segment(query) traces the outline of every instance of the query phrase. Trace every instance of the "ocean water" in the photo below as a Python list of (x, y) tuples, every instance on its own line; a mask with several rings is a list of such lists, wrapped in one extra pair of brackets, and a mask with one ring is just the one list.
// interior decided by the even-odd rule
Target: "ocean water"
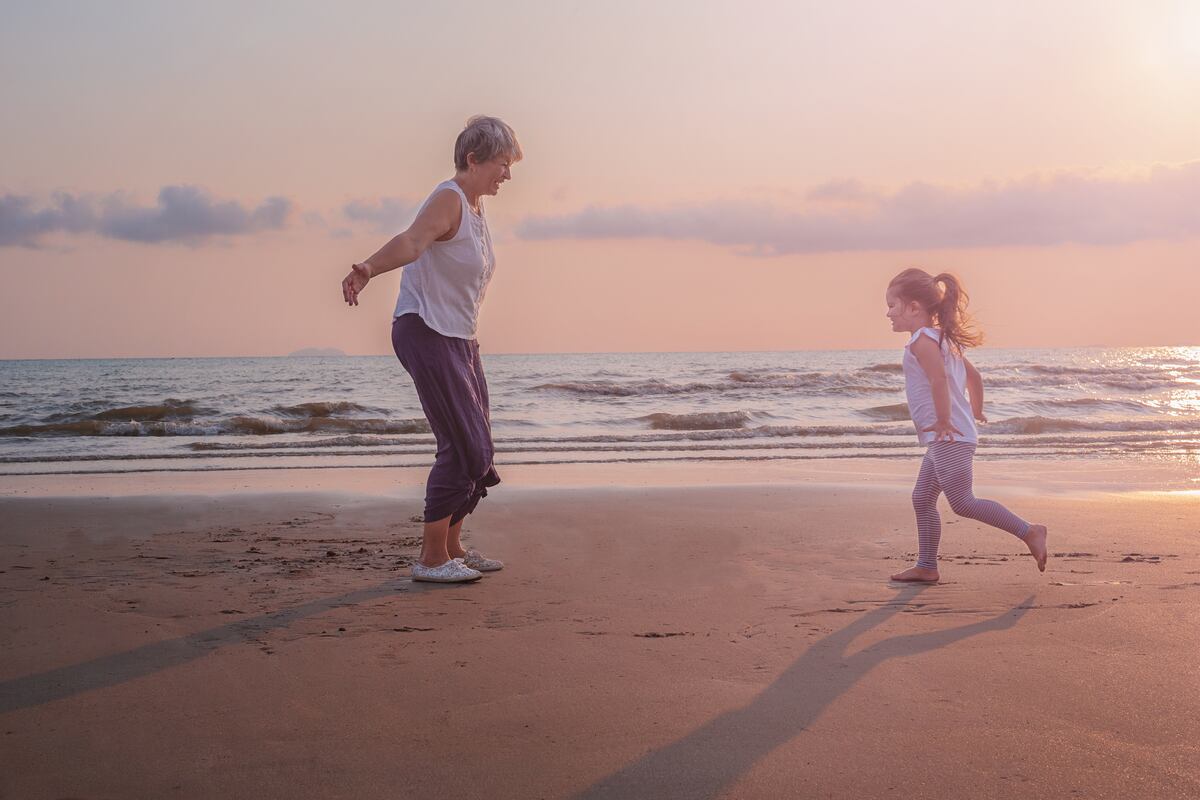
[[(394, 357), (335, 357), (0, 361), (0, 475), (23, 474), (329, 467), (426, 467), (435, 448), (410, 380)], [(486, 355), (498, 465), (619, 461), (737, 460), (914, 457), (921, 452), (905, 407), (899, 348), (885, 351)], [(1011, 350), (983, 348), (970, 355), (984, 376), (988, 424), (981, 427), (980, 458), (1056, 456), (1174, 460), (1200, 464), (1200, 348), (1156, 348)]]

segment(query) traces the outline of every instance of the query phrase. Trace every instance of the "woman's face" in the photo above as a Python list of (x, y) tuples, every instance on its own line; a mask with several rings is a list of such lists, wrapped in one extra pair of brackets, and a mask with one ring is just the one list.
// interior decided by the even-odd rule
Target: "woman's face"
[(481, 189), (481, 194), (494, 195), (498, 193), (501, 184), (511, 179), (511, 157), (507, 155), (499, 155), (489, 160), (482, 162), (474, 162), (475, 176)]

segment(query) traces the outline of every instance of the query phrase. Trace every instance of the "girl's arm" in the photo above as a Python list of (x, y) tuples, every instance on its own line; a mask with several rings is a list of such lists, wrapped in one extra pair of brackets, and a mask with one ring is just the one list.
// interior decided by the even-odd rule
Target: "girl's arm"
[(413, 262), (435, 241), (449, 239), (456, 233), (462, 212), (461, 201), (457, 192), (447, 189), (438, 193), (422, 210), (408, 229), (394, 237), (368, 259), (352, 266), (351, 270), (342, 283), (344, 300), (351, 306), (358, 305), (358, 296), (372, 277), (388, 272)]
[(937, 419), (934, 425), (922, 430), (935, 432), (935, 441), (947, 440), (954, 441), (953, 433), (963, 433), (953, 427), (950, 420), (951, 414), (948, 379), (946, 375), (940, 347), (933, 339), (922, 334), (910, 347), (930, 382)]
[(981, 422), (988, 422), (983, 412), (984, 398), (984, 389), (981, 375), (975, 366), (964, 357), (964, 363), (966, 370), (966, 383), (974, 418)]

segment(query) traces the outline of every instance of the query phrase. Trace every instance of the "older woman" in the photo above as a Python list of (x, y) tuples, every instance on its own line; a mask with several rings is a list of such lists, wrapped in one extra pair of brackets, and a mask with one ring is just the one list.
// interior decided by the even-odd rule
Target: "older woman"
[(484, 195), (496, 195), (502, 183), (510, 179), (510, 167), (523, 156), (512, 128), (495, 117), (477, 116), (470, 119), (454, 145), (455, 176), (438, 185), (423, 204), (413, 224), (364, 261), (353, 265), (342, 284), (344, 299), (352, 307), (372, 277), (404, 266), (392, 328), (392, 343), (399, 360), (413, 379), (419, 399), (437, 442), (436, 460), (427, 481), (422, 552), (412, 571), (413, 580), (453, 583), (478, 580), (484, 571), (500, 570), (504, 564), (461, 546), (462, 521), (500, 479), (493, 465), (488, 392), (475, 337), (479, 310), (495, 267), (491, 238), (481, 202)]

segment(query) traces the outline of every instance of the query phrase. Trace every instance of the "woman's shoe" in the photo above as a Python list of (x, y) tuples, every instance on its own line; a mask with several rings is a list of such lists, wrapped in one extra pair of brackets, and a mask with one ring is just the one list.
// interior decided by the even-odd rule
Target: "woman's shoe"
[(467, 567), (480, 572), (497, 571), (504, 567), (503, 562), (485, 557), (476, 550), (472, 549), (467, 551), (462, 563)]
[(418, 562), (412, 565), (411, 572), (413, 581), (421, 581), (443, 583), (464, 583), (479, 580), (482, 576), (481, 571), (471, 568), (456, 560), (451, 559), (442, 564), (434, 567), (426, 566)]

